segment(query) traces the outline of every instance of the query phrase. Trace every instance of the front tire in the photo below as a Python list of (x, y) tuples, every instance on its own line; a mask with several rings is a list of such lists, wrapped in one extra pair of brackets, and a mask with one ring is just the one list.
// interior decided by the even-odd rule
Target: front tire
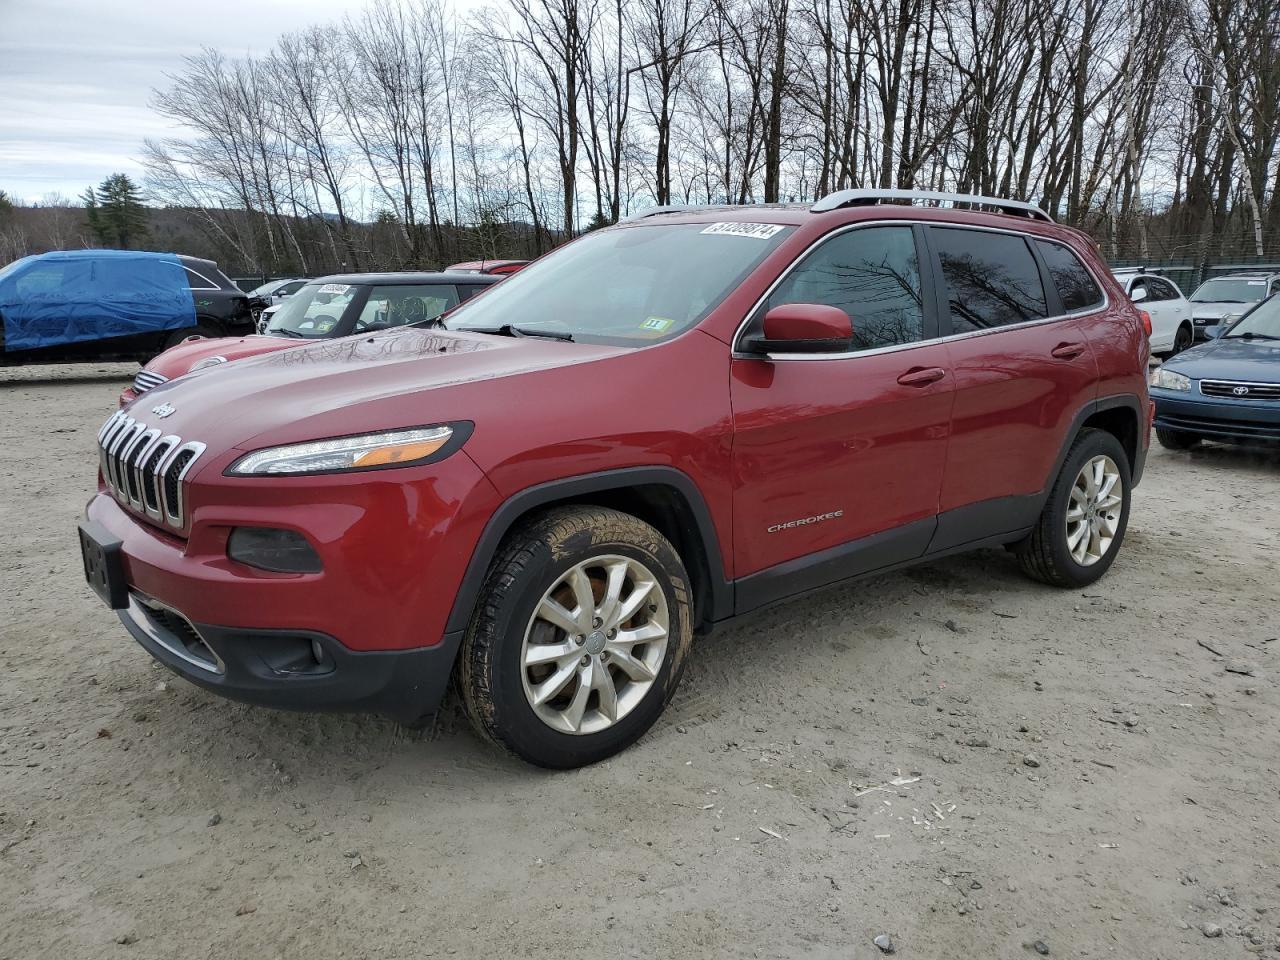
[(1130, 465), (1123, 447), (1112, 434), (1096, 429), (1083, 429), (1069, 451), (1033, 531), (1014, 548), (1022, 569), (1031, 577), (1056, 587), (1079, 588), (1095, 582), (1109, 569), (1119, 551), (1127, 525), (1130, 502)]
[(460, 653), (458, 681), (466, 714), (480, 735), (532, 764), (557, 769), (580, 767), (610, 757), (635, 742), (653, 725), (678, 685), (692, 640), (692, 592), (684, 566), (672, 545), (653, 527), (628, 514), (599, 507), (555, 508), (522, 525), (505, 541), (491, 567)]
[(1165, 448), (1170, 450), (1179, 451), (1190, 449), (1200, 443), (1201, 439), (1198, 435), (1164, 428), (1156, 427), (1157, 441)]

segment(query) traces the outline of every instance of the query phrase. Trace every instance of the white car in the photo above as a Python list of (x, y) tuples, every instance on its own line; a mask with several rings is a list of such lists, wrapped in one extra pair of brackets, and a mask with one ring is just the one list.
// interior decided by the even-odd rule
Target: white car
[(1195, 339), (1191, 304), (1174, 282), (1167, 278), (1138, 269), (1126, 270), (1113, 270), (1115, 277), (1135, 304), (1150, 315), (1152, 327), (1150, 342), (1152, 354), (1177, 354), (1190, 347)]

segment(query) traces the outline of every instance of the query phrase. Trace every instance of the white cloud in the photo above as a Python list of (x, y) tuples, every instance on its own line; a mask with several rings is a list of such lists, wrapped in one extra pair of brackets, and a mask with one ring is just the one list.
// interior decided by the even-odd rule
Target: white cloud
[(339, 19), (359, 6), (349, 0), (225, 0), (194, 13), (190, 6), (139, 0), (0, 0), (0, 189), (32, 200), (51, 190), (76, 196), (114, 171), (141, 176), (139, 157), (144, 139), (171, 133), (164, 120), (149, 109), (153, 89), (166, 85), (166, 75), (181, 70), (182, 57), (210, 45), (233, 57), (266, 52), (281, 33)]

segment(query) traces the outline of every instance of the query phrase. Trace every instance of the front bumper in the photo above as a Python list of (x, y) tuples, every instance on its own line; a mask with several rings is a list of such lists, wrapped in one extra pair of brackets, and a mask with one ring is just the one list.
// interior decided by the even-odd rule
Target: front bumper
[(1243, 401), (1207, 397), (1199, 393), (1199, 381), (1193, 381), (1192, 390), (1184, 393), (1152, 388), (1151, 394), (1155, 407), (1155, 427), (1196, 435), (1206, 439), (1230, 442), (1280, 442), (1280, 403), (1259, 400)]
[(446, 634), (441, 645), (415, 650), (363, 652), (352, 651), (328, 635), (309, 631), (233, 628), (191, 623), (179, 613), (133, 591), (127, 609), (117, 611), (122, 623), (141, 646), (168, 668), (198, 686), (237, 701), (283, 709), (375, 713), (409, 724), (436, 709), (446, 690), (454, 658), (461, 641), (461, 632)]
[[(434, 710), (446, 687), (462, 634), (446, 627), (464, 570), (488, 511), (466, 509), (475, 497), (491, 512), (492, 489), (469, 458), (459, 455), (430, 466), (352, 476), (323, 476), (252, 483), (223, 478), (213, 470), (213, 482), (190, 488), (191, 516), (186, 538), (141, 517), (104, 491), (89, 501), (86, 520), (98, 540), (118, 552), (121, 620), (134, 638), (157, 659), (192, 682), (233, 699), (290, 709), (375, 712), (408, 722)], [(301, 532), (324, 561), (315, 573), (272, 573), (233, 560), (227, 555), (230, 532), (237, 526), (275, 527)]]

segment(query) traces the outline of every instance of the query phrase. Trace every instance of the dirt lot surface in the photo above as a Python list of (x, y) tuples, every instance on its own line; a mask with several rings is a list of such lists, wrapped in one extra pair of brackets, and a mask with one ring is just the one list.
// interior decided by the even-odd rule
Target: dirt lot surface
[(1059, 592), (1025, 581), (1002, 550), (984, 552), (820, 593), (701, 640), (669, 713), (639, 745), (608, 763), (569, 774), (548, 774), (492, 754), (473, 737), (451, 704), (433, 731), (415, 734), (374, 718), (287, 714), (222, 702), (155, 665), (82, 582), (73, 528), (94, 485), (94, 435), (132, 369), (118, 366), (0, 372), (0, 571), (0, 958), (197, 958), (646, 957), (877, 958), (873, 938), (886, 933), (902, 957), (1111, 957), (1220, 957), (1280, 954), (1280, 570), (1280, 458), (1219, 447), (1176, 455), (1154, 448), (1121, 556), (1109, 576), (1086, 592)]

